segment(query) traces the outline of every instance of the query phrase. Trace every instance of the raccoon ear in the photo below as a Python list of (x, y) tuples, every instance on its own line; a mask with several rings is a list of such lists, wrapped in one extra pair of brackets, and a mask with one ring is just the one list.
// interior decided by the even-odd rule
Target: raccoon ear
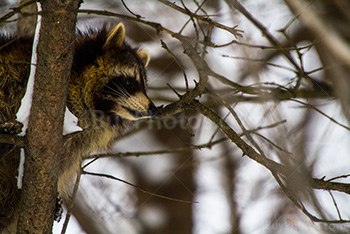
[(123, 23), (120, 23), (110, 29), (106, 42), (104, 44), (103, 48), (107, 48), (110, 46), (114, 46), (121, 47), (124, 41), (125, 37), (125, 27)]
[(150, 57), (149, 53), (145, 50), (141, 50), (137, 51), (137, 53), (145, 67), (147, 67), (149, 63), (150, 59)]

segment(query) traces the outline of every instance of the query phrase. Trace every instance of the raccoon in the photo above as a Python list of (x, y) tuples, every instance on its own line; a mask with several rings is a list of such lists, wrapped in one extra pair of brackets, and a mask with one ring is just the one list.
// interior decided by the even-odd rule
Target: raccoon
[[(146, 72), (145, 68), (151, 59), (147, 51), (133, 48), (125, 42), (125, 26), (120, 23), (114, 26), (103, 25), (100, 29), (89, 29), (85, 31), (78, 31), (75, 41), (75, 52), (69, 84), (67, 100), (67, 107), (78, 119), (78, 124), (84, 131), (65, 136), (63, 157), (59, 162), (61, 170), (58, 183), (58, 191), (61, 197), (68, 199), (71, 185), (80, 166), (82, 156), (97, 150), (106, 149), (129, 127), (137, 120), (151, 118), (157, 114), (157, 108), (146, 94)], [(19, 132), (12, 126), (18, 126), (16, 115), (25, 92), (29, 73), (33, 39), (23, 37), (15, 38), (1, 36), (0, 41), (0, 126), (3, 132)], [(15, 230), (19, 191), (16, 186), (16, 179), (18, 164), (18, 153), (2, 149), (0, 157), (0, 230), (10, 233)], [(4, 143), (0, 147), (5, 148)]]

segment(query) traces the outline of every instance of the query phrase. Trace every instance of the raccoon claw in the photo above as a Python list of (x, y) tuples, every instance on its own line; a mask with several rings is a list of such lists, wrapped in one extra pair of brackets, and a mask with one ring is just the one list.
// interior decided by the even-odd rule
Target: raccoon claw
[(0, 124), (0, 133), (4, 133), (14, 135), (16, 135), (22, 131), (23, 124), (17, 121), (13, 122), (6, 122), (2, 124)]
[(63, 200), (59, 195), (57, 198), (55, 212), (54, 216), (54, 220), (57, 222), (60, 222), (64, 210), (62, 204), (63, 206)]

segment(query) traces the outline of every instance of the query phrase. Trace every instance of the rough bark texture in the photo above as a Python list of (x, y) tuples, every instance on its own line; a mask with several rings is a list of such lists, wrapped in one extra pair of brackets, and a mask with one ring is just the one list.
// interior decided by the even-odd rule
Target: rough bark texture
[(27, 133), (28, 144), (26, 150), (25, 168), (23, 182), (23, 187), (21, 195), (20, 209), (21, 209), (19, 220), (17, 233), (51, 233), (57, 196), (57, 178), (58, 171), (57, 162), (60, 158), (61, 151), (63, 147), (63, 126), (64, 112), (66, 104), (67, 88), (72, 62), (74, 47), (74, 36), (76, 20), (76, 10), (79, 5), (80, 0), (61, 1), (59, 0), (41, 1), (43, 14), (38, 47), (38, 57), (34, 89), (33, 100)]

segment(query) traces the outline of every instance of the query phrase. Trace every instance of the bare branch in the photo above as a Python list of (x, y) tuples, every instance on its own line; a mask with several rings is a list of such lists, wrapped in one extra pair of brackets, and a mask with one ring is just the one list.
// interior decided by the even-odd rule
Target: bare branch
[(344, 41), (344, 39), (335, 31), (331, 27), (327, 27), (327, 24), (308, 7), (303, 1), (299, 0), (287, 0), (285, 1), (291, 9), (299, 14), (299, 17), (308, 28), (321, 37), (321, 38), (329, 50), (330, 49), (332, 53), (342, 60), (344, 64), (350, 64), (350, 47), (348, 43)]
[(25, 145), (25, 137), (23, 137), (15, 135), (4, 134), (0, 133), (0, 143), (4, 143), (13, 145), (17, 145), (19, 147), (24, 147)]
[(317, 108), (315, 106), (308, 103), (303, 102), (296, 99), (289, 99), (292, 101), (296, 102), (314, 110), (324, 116), (331, 121), (349, 131), (350, 131), (350, 127), (347, 126), (338, 122), (338, 121), (331, 117), (326, 114)]
[(126, 181), (108, 174), (98, 173), (89, 172), (85, 171), (82, 171), (82, 175), (89, 175), (94, 176), (103, 177), (118, 181), (128, 185), (142, 192), (152, 196), (168, 200), (177, 202), (193, 204), (194, 203), (198, 203), (196, 202), (189, 201), (173, 198), (165, 196), (150, 192), (138, 186)]
[(160, 2), (182, 13), (189, 16), (197, 19), (204, 22), (214, 26), (221, 29), (225, 30), (231, 33), (236, 37), (242, 37), (243, 30), (235, 29), (239, 26), (229, 27), (216, 22), (205, 16), (201, 16), (193, 13), (191, 12), (187, 9), (182, 8), (178, 6), (174, 3), (170, 2), (166, 0), (157, 0)]
[(21, 12), (22, 9), (31, 5), (37, 2), (37, 0), (33, 0), (29, 1), (17, 7), (11, 8), (13, 10), (0, 18), (0, 22), (2, 22)]

